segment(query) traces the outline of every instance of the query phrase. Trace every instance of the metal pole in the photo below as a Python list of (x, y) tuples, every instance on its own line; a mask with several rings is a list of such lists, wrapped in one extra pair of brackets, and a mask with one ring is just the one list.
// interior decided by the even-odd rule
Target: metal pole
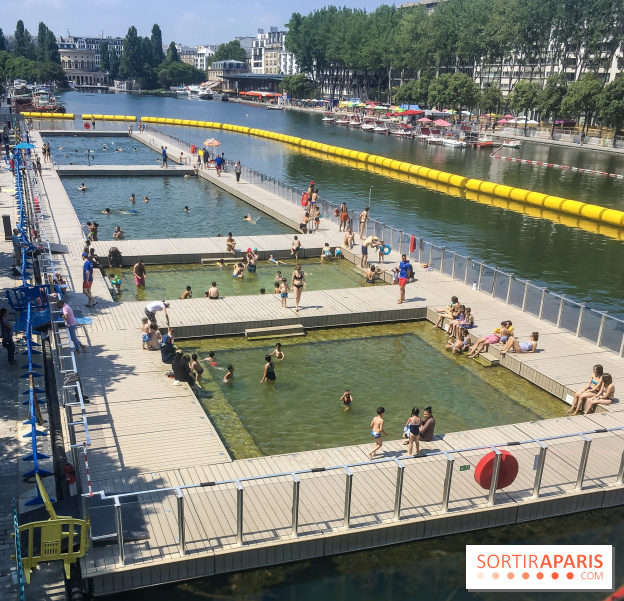
[(575, 489), (578, 491), (581, 491), (583, 487), (583, 482), (585, 474), (591, 443), (591, 439), (584, 435), (581, 435), (584, 440), (584, 444), (580, 461), (576, 485)]
[(119, 557), (119, 564), (124, 566), (125, 562), (124, 539), (123, 530), (123, 526), (121, 509), (121, 505), (118, 497), (114, 497), (114, 502), (115, 514), (117, 537)]
[(433, 249), (434, 245), (430, 243), (430, 247), (429, 260), (428, 262), (430, 266), (433, 262)]
[(557, 328), (560, 328), (561, 321), (564, 304), (564, 298), (562, 295), (561, 299), (557, 318), (557, 325), (556, 323)]
[(371, 203), (372, 191), (373, 187), (371, 186), (370, 185), (369, 194), (368, 205), (370, 209)]
[(464, 282), (467, 286), (468, 283), (468, 279), (469, 269), (471, 259), (470, 257), (466, 257), (466, 264), (465, 273)]
[(351, 506), (352, 494), (353, 474), (349, 468), (345, 467), (346, 476), (345, 487), (345, 495), (344, 518), (344, 527), (348, 529), (350, 526), (350, 518)]
[(525, 288), (521, 310), (524, 312), (525, 310), (528, 293), (528, 289), (529, 281), (526, 281), (525, 284)]
[(482, 277), (483, 271), (483, 265), (482, 263), (480, 264), (479, 273), (477, 286), (477, 290), (481, 290)]
[(402, 251), (403, 239), (402, 241), (403, 235), (403, 231), (401, 230), (399, 230), (399, 255), (402, 255)]
[(445, 255), (445, 247), (441, 247), (440, 269), (441, 274), (443, 271), (443, 267)]
[(581, 328), (582, 328), (583, 317), (585, 306), (584, 302), (583, 304), (582, 302), (577, 324), (576, 337), (580, 337)]
[(622, 340), (620, 346), (619, 356), (622, 357), (624, 352), (624, 335), (623, 333)]
[(456, 263), (457, 253), (455, 252), (454, 251), (453, 256), (452, 271), (451, 275), (452, 279), (455, 279), (455, 275)]
[(602, 311), (602, 316), (599, 328), (599, 330), (596, 343), (596, 344), (599, 348), (601, 345), (606, 317), (606, 311), (604, 311), (603, 313)]
[(183, 556), (186, 554), (185, 547), (185, 534), (184, 511), (184, 496), (181, 489), (177, 489), (176, 492), (177, 503), (178, 519), (178, 540), (180, 555)]
[(498, 448), (492, 448), (495, 453), (495, 457), (491, 480), (491, 483), (488, 498), (488, 506), (495, 506), (495, 501), (496, 491), (498, 483), (498, 479), (500, 470), (500, 465), (502, 458), (502, 454)]
[(453, 472), (454, 460), (449, 454), (445, 453), (447, 459), (446, 474), (445, 478), (442, 505), (442, 513), (448, 513), (448, 507), (450, 496)]
[(298, 537), (299, 506), (300, 490), (300, 480), (296, 474), (293, 474), (293, 493), (292, 516), (292, 528), (291, 532), (293, 537)]
[(400, 517), (402, 497), (402, 492), (404, 476), (404, 471), (405, 467), (400, 461), (396, 460), (397, 468), (396, 486), (395, 493), (395, 498), (394, 513), (393, 518), (395, 521), (399, 521)]
[(508, 288), (506, 296), (506, 304), (509, 304), (513, 280), (513, 274), (509, 274), (509, 281)]
[(496, 287), (496, 285), (498, 270), (496, 267), (494, 270), (493, 282), (492, 285), (492, 290), (491, 294), (494, 298), (495, 295)]
[(546, 288), (543, 288), (540, 303), (538, 318), (541, 320), (543, 315), (543, 310), (545, 301), (545, 297), (547, 290)]
[(548, 448), (545, 444), (538, 440), (538, 444), (541, 446), (540, 450), (536, 472), (532, 497), (535, 499), (539, 497), (540, 490), (542, 477)]
[(243, 544), (243, 518), (244, 490), (243, 486), (241, 482), (237, 480), (236, 482), (237, 492), (237, 544), (241, 547)]

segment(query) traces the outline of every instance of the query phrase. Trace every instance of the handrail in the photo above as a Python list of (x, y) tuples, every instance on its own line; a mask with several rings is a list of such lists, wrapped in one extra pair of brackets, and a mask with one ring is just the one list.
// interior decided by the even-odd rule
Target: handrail
[(25, 601), (25, 574), (22, 560), (21, 543), (17, 508), (15, 499), (14, 497), (12, 502), (13, 516), (13, 531), (12, 535), (14, 539), (14, 545), (15, 555), (14, 555), (16, 566), (16, 574), (18, 589), (19, 601)]
[[(247, 482), (260, 482), (275, 478), (292, 478), (293, 494), (291, 537), (299, 537), (300, 476), (307, 474), (320, 474), (330, 472), (342, 472), (345, 477), (344, 502), (344, 529), (351, 529), (353, 479), (355, 474), (352, 470), (357, 467), (390, 464), (396, 466), (394, 505), (391, 521), (396, 522), (401, 520), (404, 474), (405, 467), (409, 461), (433, 458), (446, 460), (446, 474), (439, 502), (442, 514), (449, 513), (455, 458), (452, 456), (483, 450), (494, 451), (494, 465), (487, 495), (487, 506), (495, 506), (502, 458), (501, 447), (514, 449), (529, 444), (539, 444), (539, 453), (536, 457), (534, 483), (521, 489), (530, 493), (532, 499), (539, 499), (548, 448), (547, 442), (566, 439), (583, 441), (583, 447), (574, 483), (569, 477), (564, 476), (563, 484), (574, 484), (576, 491), (582, 491), (592, 440), (591, 435), (624, 431), (624, 427), (601, 428), (575, 433), (535, 438), (521, 441), (511, 441), (465, 448), (431, 452), (423, 456), (391, 457), (354, 463), (340, 464), (326, 467), (310, 468), (220, 480), (166, 487), (115, 494), (108, 494), (103, 490), (82, 494), (83, 505), (87, 504), (87, 497), (97, 496), (101, 499), (113, 499), (117, 527), (116, 532), (119, 564), (125, 564), (122, 506), (121, 499), (132, 497), (141, 501), (146, 495), (175, 493), (176, 497), (178, 532), (177, 543), (181, 555), (186, 555), (186, 521), (184, 517), (185, 491), (193, 489), (213, 489), (218, 486), (231, 485), (236, 486), (236, 533), (232, 532), (239, 546), (244, 545), (244, 501)], [(617, 474), (614, 485), (622, 487), (624, 476), (624, 452), (617, 466)], [(468, 501), (485, 496), (485, 490), (483, 495), (470, 496)], [(562, 482), (558, 481), (549, 485), (561, 486)], [(273, 528), (270, 522), (266, 528)]]

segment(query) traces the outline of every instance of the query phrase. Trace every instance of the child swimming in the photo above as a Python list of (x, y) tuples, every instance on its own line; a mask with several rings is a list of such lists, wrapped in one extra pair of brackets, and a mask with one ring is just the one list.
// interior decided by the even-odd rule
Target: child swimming
[(271, 354), (272, 357), (274, 355), (277, 360), (282, 360), (286, 357), (281, 349), (281, 344), (276, 342), (275, 349)]
[(223, 378), (223, 383), (228, 383), (232, 381), (233, 377), (234, 368), (231, 364), (227, 366), (227, 372)]
[(345, 411), (349, 410), (354, 399), (349, 389), (346, 389), (340, 400), (342, 402), (343, 406), (343, 410)]

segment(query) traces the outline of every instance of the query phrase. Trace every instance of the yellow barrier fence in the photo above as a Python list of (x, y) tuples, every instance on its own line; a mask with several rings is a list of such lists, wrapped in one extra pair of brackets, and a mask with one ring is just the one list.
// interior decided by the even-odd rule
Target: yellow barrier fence
[(23, 112), (19, 113), (25, 117), (36, 119), (46, 118), (55, 119), (67, 119), (74, 120), (75, 116), (73, 113), (58, 113), (36, 112)]

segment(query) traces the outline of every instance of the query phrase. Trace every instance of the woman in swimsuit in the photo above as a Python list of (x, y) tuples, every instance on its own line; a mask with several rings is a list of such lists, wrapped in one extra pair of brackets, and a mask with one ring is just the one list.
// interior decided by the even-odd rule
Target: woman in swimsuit
[(419, 452), (419, 431), (420, 423), (419, 412), (419, 408), (415, 407), (412, 410), (411, 417), (407, 421), (405, 427), (409, 429), (409, 440), (404, 443), (404, 445), (408, 445), (408, 455), (412, 456), (413, 444), (416, 443), (416, 454), (420, 453)]
[(265, 362), (266, 360), (263, 377), (260, 382), (261, 383), (265, 382), (266, 380), (271, 381), (276, 381), (276, 375), (274, 369), (274, 365), (271, 359), (271, 355), (265, 355)]
[(536, 332), (532, 332), (529, 340), (524, 342), (518, 343), (517, 339), (513, 337), (510, 337), (505, 347), (501, 352), (501, 356), (503, 356), (512, 349), (517, 353), (532, 353), (536, 351), (539, 334)]
[(233, 239), (231, 231), (228, 235), (226, 239), (226, 251), (230, 252), (235, 255), (235, 247), (236, 241)]
[(571, 413), (578, 412), (582, 407), (586, 399), (592, 397), (599, 395), (602, 392), (603, 384), (602, 380), (603, 376), (603, 366), (598, 364), (593, 366), (593, 372), (589, 382), (584, 388), (575, 393), (572, 405), (571, 406), (567, 413)]
[(365, 280), (367, 284), (374, 284), (375, 282), (376, 270), (375, 265), (371, 264), (365, 276)]
[(301, 264), (297, 264), (296, 268), (293, 272), (291, 282), (291, 288), (295, 291), (295, 296), (296, 312), (300, 311), (299, 310), (299, 305), (302, 293), (303, 287), (308, 288), (305, 279), (305, 274), (301, 268)]
[(615, 386), (614, 386), (612, 377), (609, 373), (602, 376), (602, 382), (603, 388), (600, 393), (587, 399), (585, 415), (595, 412), (596, 406), (599, 405), (608, 405), (612, 403), (614, 398)]
[(494, 344), (499, 342), (501, 330), (505, 328), (506, 321), (502, 321), (501, 324), (501, 329), (497, 328), (493, 333), (481, 338), (477, 340), (468, 357), (473, 358), (481, 352), (485, 352), (489, 344)]
[(306, 212), (300, 224), (300, 228), (303, 234), (307, 234), (308, 232), (308, 223), (310, 219), (309, 214), (310, 213)]

